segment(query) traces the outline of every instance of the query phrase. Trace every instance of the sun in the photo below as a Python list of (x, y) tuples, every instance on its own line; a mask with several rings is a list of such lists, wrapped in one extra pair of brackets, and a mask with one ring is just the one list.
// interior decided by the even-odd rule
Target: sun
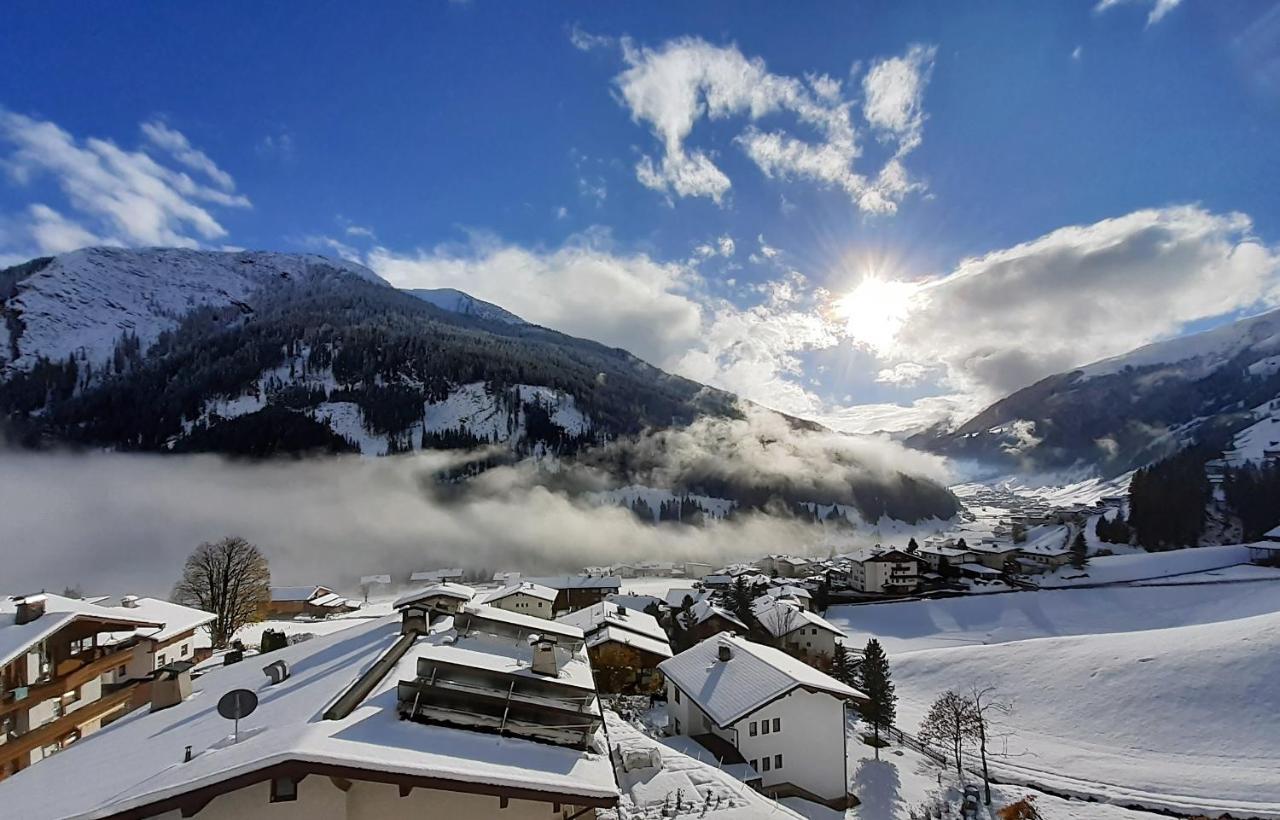
[(901, 330), (917, 300), (920, 286), (907, 282), (883, 278), (871, 272), (850, 292), (836, 300), (833, 307), (837, 316), (845, 322), (847, 336), (881, 353), (892, 349)]

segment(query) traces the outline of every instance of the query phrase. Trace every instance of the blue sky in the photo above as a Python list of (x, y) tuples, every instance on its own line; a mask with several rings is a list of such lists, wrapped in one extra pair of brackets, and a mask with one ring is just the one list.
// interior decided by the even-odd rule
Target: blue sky
[(359, 258), (399, 285), (461, 287), (541, 323), (627, 347), (664, 367), (848, 429), (905, 426), (964, 411), (1054, 371), (1276, 304), (1280, 224), (1280, 4), (1158, 0), (1037, 3), (770, 3), (519, 4), (478, 1), (390, 3), (354, 13), (350, 4), (139, 4), (89, 16), (75, 3), (7, 3), (0, 32), (0, 258), (12, 260), (92, 242), (309, 250)]

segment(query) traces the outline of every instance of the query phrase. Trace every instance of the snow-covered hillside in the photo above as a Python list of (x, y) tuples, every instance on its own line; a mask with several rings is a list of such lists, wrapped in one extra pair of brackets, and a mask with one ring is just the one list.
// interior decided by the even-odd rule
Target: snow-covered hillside
[(1280, 675), (1280, 613), (1273, 612), (1235, 620), (1129, 632), (1084, 635), (902, 653), (892, 656), (900, 724), (913, 731), (941, 691), (990, 684), (1014, 702), (1014, 713), (996, 726), (992, 770), (995, 775), (1109, 802), (1215, 816), (1226, 813), (1236, 817), (1280, 817), (1280, 717), (1271, 694)]
[(1280, 353), (1280, 311), (1273, 311), (1205, 332), (1151, 344), (1122, 355), (1096, 362), (1080, 369), (1080, 375), (1087, 379), (1121, 372), (1127, 368), (1141, 368), (1164, 365), (1174, 369), (1180, 378), (1198, 378), (1211, 372), (1242, 353), (1256, 353), (1259, 360)]
[(478, 299), (464, 292), (451, 288), (440, 288), (436, 289), (411, 289), (406, 292), (445, 310), (490, 321), (496, 321), (516, 325), (524, 325), (528, 324), (525, 320), (497, 305)]
[(0, 347), (0, 367), (30, 368), (40, 356), (62, 362), (72, 355), (97, 367), (109, 360), (117, 343), (125, 333), (137, 337), (143, 350), (194, 308), (242, 303), (258, 289), (281, 280), (301, 281), (337, 271), (383, 285), (387, 284), (369, 269), (354, 263), (319, 256), (262, 252), (219, 252), (169, 248), (130, 250), (111, 248), (87, 248), (55, 257), (49, 264), (17, 284), (17, 294), (7, 301), (7, 310), (22, 327), (18, 336)]

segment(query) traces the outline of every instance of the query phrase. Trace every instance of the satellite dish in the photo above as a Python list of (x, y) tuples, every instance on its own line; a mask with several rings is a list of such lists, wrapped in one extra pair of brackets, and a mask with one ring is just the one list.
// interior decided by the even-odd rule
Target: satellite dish
[(253, 691), (246, 689), (237, 689), (226, 692), (220, 699), (217, 705), (217, 712), (226, 719), (237, 720), (247, 717), (257, 708), (258, 698)]
[(238, 720), (248, 716), (257, 708), (258, 698), (253, 691), (246, 689), (235, 689), (227, 692), (221, 697), (217, 705), (217, 710), (220, 715), (235, 722), (235, 742), (238, 742)]

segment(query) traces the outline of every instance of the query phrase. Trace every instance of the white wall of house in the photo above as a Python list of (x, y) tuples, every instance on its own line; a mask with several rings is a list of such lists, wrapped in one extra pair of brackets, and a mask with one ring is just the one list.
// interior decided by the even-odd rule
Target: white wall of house
[(553, 602), (521, 592), (517, 592), (496, 601), (492, 601), (489, 605), (508, 611), (550, 619), (553, 618)]
[(783, 641), (784, 645), (802, 651), (808, 655), (824, 654), (829, 658), (833, 653), (839, 636), (821, 627), (806, 624), (784, 636)]
[[(827, 800), (843, 798), (845, 794), (845, 726), (843, 702), (829, 695), (797, 690), (767, 705), (732, 725), (738, 749), (760, 774), (764, 788), (790, 782)], [(756, 724), (756, 735), (751, 734), (752, 723)], [(764, 722), (768, 722), (768, 732), (764, 731)], [(776, 766), (780, 754), (782, 767)], [(775, 720), (779, 731), (774, 731)], [(769, 768), (765, 770), (766, 758)]]
[[(552, 803), (511, 799), (506, 808), (500, 808), (499, 797), (429, 789), (414, 789), (402, 799), (396, 785), (362, 782), (354, 782), (345, 793), (327, 777), (311, 775), (299, 782), (297, 800), (272, 803), (270, 783), (262, 782), (214, 798), (197, 816), (202, 820), (371, 820), (406, 820), (433, 817), (457, 818), (461, 820), (489, 820), (500, 817), (504, 820), (553, 820), (577, 811), (564, 804), (560, 815), (552, 812)], [(179, 810), (158, 816), (163, 820), (182, 820)], [(595, 818), (595, 811), (588, 811), (583, 818)]]

